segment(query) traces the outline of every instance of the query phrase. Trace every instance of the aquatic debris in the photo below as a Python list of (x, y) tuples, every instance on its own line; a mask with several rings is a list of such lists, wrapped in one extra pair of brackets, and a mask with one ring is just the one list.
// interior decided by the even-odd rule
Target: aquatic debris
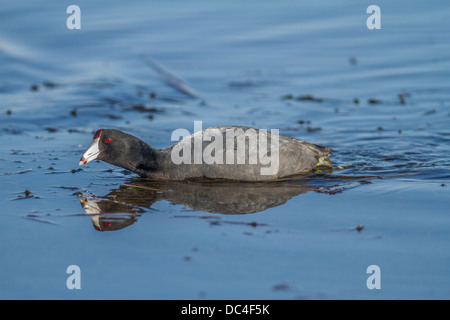
[[(322, 129), (321, 127), (314, 127), (308, 126), (306, 129), (307, 132), (309, 133), (313, 133), (319, 131), (323, 130)], [(312, 123), (311, 122), (310, 120), (298, 120), (297, 123), (301, 125), (308, 124), (308, 125)]]
[(287, 94), (283, 96), (280, 98), (283, 100), (289, 100), (294, 99), (294, 95), (290, 94)]
[(112, 120), (119, 120), (124, 118), (120, 115), (117, 115), (109, 114), (105, 116)]
[(322, 129), (321, 127), (314, 127), (316, 128), (311, 127), (307, 127), (307, 132), (309, 133), (313, 133), (319, 131), (323, 130)]
[(289, 285), (285, 283), (279, 283), (281, 284), (277, 284), (272, 287), (272, 290), (275, 291), (287, 291), (291, 289)]
[(210, 221), (210, 224), (211, 226), (225, 224), (246, 225), (253, 227), (262, 226), (268, 226), (267, 224), (254, 222), (249, 222), (231, 221), (224, 221), (216, 220), (214, 221)]
[(71, 115), (75, 117), (76, 115), (77, 117), (77, 110), (75, 107), (70, 113)]
[(437, 112), (436, 109), (433, 109), (426, 111), (422, 113), (422, 116), (427, 116), (433, 114)]
[(311, 101), (318, 102), (322, 102), (325, 100), (322, 98), (318, 98), (311, 95), (307, 95), (303, 96), (298, 96), (296, 99), (296, 100), (301, 101)]
[(148, 107), (144, 105), (140, 104), (135, 104), (137, 105), (134, 105), (130, 108), (125, 109), (125, 111), (128, 111), (132, 110), (137, 111), (144, 113), (159, 113), (164, 112), (164, 110), (160, 108), (152, 107)]
[(293, 99), (300, 101), (309, 101), (322, 102), (325, 100), (322, 98), (317, 98), (312, 95), (303, 95), (295, 97), (295, 96), (291, 94), (287, 94), (281, 97), (282, 100), (295, 100)]
[(281, 100), (288, 100), (305, 101), (322, 103), (345, 104), (352, 103), (356, 104), (359, 104), (359, 99), (350, 99), (330, 98), (316, 97), (310, 94), (306, 95), (295, 96), (292, 94), (287, 94), (283, 96), (282, 95)]
[[(322, 103), (346, 104), (352, 103), (358, 106), (361, 102), (360, 98), (347, 99), (335, 98), (331, 98), (317, 97), (311, 94), (305, 95), (295, 96), (292, 94), (286, 94), (281, 97), (281, 100), (287, 100), (306, 101)], [(371, 98), (367, 99), (367, 104), (371, 105), (382, 104), (406, 104), (405, 97), (409, 95), (405, 93), (399, 93), (397, 96), (400, 102), (394, 101), (384, 101), (380, 99), (375, 98)], [(340, 111), (336, 107), (335, 112), (337, 113)]]
[[(50, 81), (43, 81), (42, 84), (44, 87), (52, 89), (57, 87), (60, 86), (60, 85)], [(40, 87), (39, 86), (38, 84), (32, 84), (30, 87), (31, 90), (34, 91), (38, 91)]]
[(7, 115), (11, 115), (12, 113), (13, 112), (9, 109), (6, 111)]
[(40, 197), (33, 195), (31, 191), (27, 189), (27, 190), (24, 191), (23, 194), (18, 194), (20, 195), (16, 198), (12, 199), (13, 200), (32, 199), (30, 198), (39, 199), (40, 199)]
[(144, 56), (147, 62), (153, 69), (157, 71), (165, 82), (173, 87), (179, 91), (192, 98), (199, 98), (199, 95), (191, 88), (187, 84), (187, 83), (177, 76), (169, 71), (165, 68), (159, 63), (150, 57), (148, 56)]
[(48, 88), (54, 88), (58, 86), (56, 83), (49, 81), (45, 81), (41, 84), (44, 84), (42, 85)]
[(86, 132), (78, 129), (73, 129), (71, 128), (66, 130), (68, 131), (66, 132), (71, 133), (84, 133)]
[(373, 98), (369, 98), (367, 102), (370, 104), (378, 104), (382, 103), (382, 101), (378, 99)]
[(225, 224), (246, 225), (254, 228), (260, 226), (268, 226), (268, 224), (255, 222), (231, 221), (224, 221), (220, 220), (221, 218), (217, 216), (194, 216), (178, 215), (173, 217), (178, 218), (197, 218), (211, 220), (213, 221), (209, 221), (211, 226), (214, 226), (224, 224)]

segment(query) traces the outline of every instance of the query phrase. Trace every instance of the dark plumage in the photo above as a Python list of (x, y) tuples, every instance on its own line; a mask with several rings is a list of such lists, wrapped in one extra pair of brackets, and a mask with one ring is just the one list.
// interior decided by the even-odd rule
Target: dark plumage
[[(142, 177), (167, 180), (180, 180), (196, 178), (227, 179), (245, 181), (272, 181), (295, 175), (312, 173), (317, 166), (328, 167), (333, 167), (328, 157), (332, 153), (330, 149), (281, 135), (277, 136), (265, 131), (247, 127), (224, 126), (209, 128), (195, 133), (186, 137), (172, 146), (161, 150), (155, 149), (136, 137), (114, 129), (101, 129), (95, 133), (93, 143), (80, 160), (80, 166), (95, 159), (100, 160), (119, 166), (136, 173)], [(261, 146), (257, 142), (266, 140), (266, 144)], [(277, 144), (270, 143), (278, 140)], [(229, 136), (230, 131), (235, 134)]]

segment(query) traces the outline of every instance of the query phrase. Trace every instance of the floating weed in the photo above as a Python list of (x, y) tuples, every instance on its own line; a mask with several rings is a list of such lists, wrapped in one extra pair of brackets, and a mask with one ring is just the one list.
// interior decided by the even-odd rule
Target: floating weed
[(33, 195), (31, 191), (27, 189), (22, 193), (21, 193), (15, 198), (10, 200), (18, 200), (29, 199), (33, 198), (36, 199), (40, 199), (40, 197)]

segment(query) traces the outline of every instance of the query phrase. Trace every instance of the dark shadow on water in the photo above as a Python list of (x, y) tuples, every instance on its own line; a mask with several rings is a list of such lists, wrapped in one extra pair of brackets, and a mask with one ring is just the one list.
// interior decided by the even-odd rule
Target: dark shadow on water
[(132, 179), (118, 188), (110, 191), (107, 195), (99, 197), (89, 194), (80, 194), (79, 199), (86, 214), (91, 216), (94, 227), (100, 231), (110, 231), (122, 229), (136, 222), (138, 217), (155, 203), (162, 200), (168, 201), (174, 204), (180, 204), (191, 210), (230, 215), (237, 214), (247, 214), (254, 213), (285, 204), (293, 197), (313, 191), (333, 195), (355, 186), (367, 183), (368, 179), (348, 180), (331, 179), (326, 175), (314, 175), (306, 178), (266, 183), (248, 183), (232, 181), (183, 181), (177, 182), (157, 181), (139, 178)]

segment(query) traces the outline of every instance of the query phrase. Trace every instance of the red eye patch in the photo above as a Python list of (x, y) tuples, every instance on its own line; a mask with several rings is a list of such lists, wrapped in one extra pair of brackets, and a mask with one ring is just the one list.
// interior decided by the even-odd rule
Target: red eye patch
[(102, 129), (98, 130), (97, 130), (93, 138), (94, 139), (95, 139), (99, 138), (102, 132)]
[(109, 139), (108, 137), (105, 141), (106, 143), (110, 143), (111, 141), (110, 137)]

